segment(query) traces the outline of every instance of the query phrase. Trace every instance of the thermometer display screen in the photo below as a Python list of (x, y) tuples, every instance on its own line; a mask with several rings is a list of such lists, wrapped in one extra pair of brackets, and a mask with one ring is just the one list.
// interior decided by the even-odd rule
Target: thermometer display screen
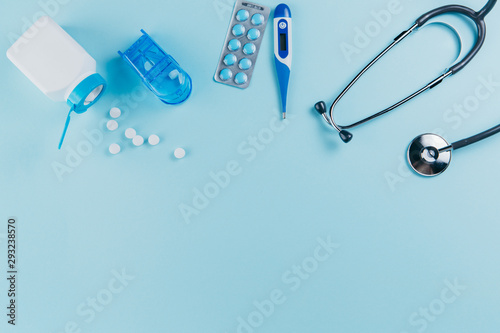
[(280, 34), (280, 51), (287, 51), (287, 47), (286, 43), (287, 39), (286, 34)]

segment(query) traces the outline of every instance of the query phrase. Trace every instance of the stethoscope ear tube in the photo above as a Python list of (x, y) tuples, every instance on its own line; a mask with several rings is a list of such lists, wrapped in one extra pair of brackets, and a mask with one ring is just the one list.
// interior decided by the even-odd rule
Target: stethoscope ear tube
[[(320, 113), (327, 123), (337, 130), (341, 138), (344, 142), (348, 142), (352, 139), (352, 135), (348, 130), (363, 124), (381, 116), (399, 107), (428, 90), (432, 89), (444, 81), (444, 79), (458, 72), (467, 66), (478, 53), (484, 44), (486, 36), (486, 25), (484, 21), (485, 16), (492, 10), (495, 5), (497, 0), (489, 0), (485, 6), (478, 12), (476, 12), (470, 8), (459, 5), (450, 5), (437, 8), (428, 12), (417, 19), (415, 24), (407, 30), (397, 36), (391, 44), (387, 47), (378, 55), (348, 84), (331, 105), (329, 114), (326, 113), (326, 103), (320, 102), (315, 105), (315, 109)], [(368, 70), (395, 46), (407, 37), (414, 31), (424, 26), (430, 20), (435, 17), (450, 13), (457, 13), (465, 16), (474, 21), (477, 27), (477, 39), (475, 45), (463, 59), (448, 69), (440, 76), (428, 84), (404, 99), (385, 109), (379, 112), (352, 124), (348, 125), (337, 125), (334, 119), (333, 113), (336, 106), (343, 97)]]
[(321, 115), (322, 115), (326, 122), (330, 124), (332, 126), (337, 128), (339, 132), (339, 135), (341, 139), (344, 143), (347, 143), (351, 141), (353, 137), (352, 133), (349, 132), (341, 129), (335, 126), (337, 125), (332, 121), (330, 119), (326, 114), (326, 103), (323, 101), (321, 101), (317, 103), (316, 102), (315, 107), (316, 111)]
[[(496, 4), (497, 0), (489, 0), (485, 6), (478, 12), (462, 5), (451, 5), (440, 7), (430, 11), (418, 18), (413, 26), (396, 37), (393, 42), (369, 63), (347, 86), (339, 95), (332, 104), (328, 115), (326, 104), (322, 101), (315, 104), (315, 109), (324, 119), (327, 123), (338, 131), (341, 139), (346, 143), (352, 140), (353, 135), (347, 130), (358, 126), (381, 116), (408, 102), (422, 93), (439, 85), (447, 77), (457, 73), (468, 65), (478, 53), (484, 44), (486, 36), (486, 26), (484, 19), (491, 11)], [(422, 27), (430, 20), (438, 16), (451, 13), (456, 13), (468, 17), (477, 25), (477, 39), (475, 45), (463, 59), (448, 69), (439, 77), (411, 95), (395, 104), (379, 112), (350, 125), (345, 126), (336, 124), (333, 115), (335, 107), (342, 98), (369, 69), (395, 46), (417, 29)], [(412, 168), (418, 173), (425, 176), (435, 176), (442, 173), (448, 168), (453, 150), (460, 149), (500, 133), (500, 124), (486, 131), (465, 139), (456, 142), (450, 145), (441, 137), (435, 134), (423, 134), (414, 139), (408, 148), (408, 160)]]
[[(497, 0), (494, 0), (491, 8), (487, 7), (490, 5), (484, 6), (489, 8), (490, 10), (477, 12), (467, 7), (458, 5), (450, 5), (437, 8), (421, 16), (416, 22), (419, 27), (423, 26), (431, 19), (444, 14), (455, 13), (461, 14), (471, 19), (476, 24), (477, 30), (477, 38), (474, 46), (464, 58), (458, 63), (450, 68), (451, 74), (456, 74), (468, 65), (476, 56), (484, 44), (486, 37), (486, 25), (484, 21), (484, 17), (493, 7)], [(480, 13), (484, 11), (484, 14)]]

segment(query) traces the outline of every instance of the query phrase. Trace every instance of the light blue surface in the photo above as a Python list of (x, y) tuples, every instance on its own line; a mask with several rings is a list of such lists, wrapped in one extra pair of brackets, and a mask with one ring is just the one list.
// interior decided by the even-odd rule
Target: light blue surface
[[(62, 152), (55, 149), (68, 106), (50, 101), (5, 58), (0, 56), (1, 153), (0, 191), (0, 269), (5, 277), (5, 235), (8, 216), (18, 217), (19, 265), (18, 326), (6, 325), (7, 280), (0, 281), (1, 332), (64, 332), (75, 323), (81, 332), (120, 332), (233, 333), (249, 318), (260, 327), (240, 332), (279, 333), (440, 332), (498, 332), (500, 328), (500, 269), (498, 265), (500, 222), (498, 207), (500, 175), (500, 136), (455, 153), (449, 170), (439, 178), (427, 179), (411, 175), (403, 159), (408, 144), (416, 135), (437, 130), (451, 142), (500, 123), (500, 65), (500, 5), (487, 17), (488, 35), (483, 51), (463, 72), (393, 113), (353, 131), (354, 140), (346, 146), (313, 110), (313, 104), (322, 99), (330, 103), (356, 72), (423, 12), (451, 2), (443, 0), (286, 1), (294, 14), (294, 71), (289, 90), (289, 120), (280, 121), (280, 103), (274, 68), (272, 31), (268, 27), (250, 87), (243, 91), (215, 83), (212, 79), (232, 10), (232, 1), (83, 1), (27, 0), (4, 2), (0, 16), (2, 21), (0, 47), (3, 51), (43, 7), (97, 60), (98, 70), (108, 81), (108, 91), (92, 109), (73, 120)], [(456, 38), (444, 28), (430, 27), (411, 37), (374, 67), (339, 105), (337, 119), (342, 125), (378, 110), (438, 75), (456, 56)], [(193, 94), (185, 104), (168, 107), (151, 94), (115, 52), (132, 45), (142, 27), (193, 76)], [(122, 134), (130, 126), (143, 136), (160, 135), (160, 145), (135, 148)], [(192, 206), (197, 192), (206, 190), (214, 198), (197, 202), (199, 212), (187, 224), (178, 207)], [(116, 132), (105, 131), (109, 109), (116, 105), (124, 110)], [(113, 299), (92, 317), (86, 304), (88, 297), (106, 299), (114, 289)], [(431, 306), (440, 314), (425, 321), (413, 314)], [(92, 153), (78, 160), (69, 151), (86, 148), (91, 140)], [(122, 144), (122, 152), (114, 157), (106, 151), (113, 141)], [(59, 180), (52, 166), (67, 163), (72, 164)], [(293, 265), (304, 265), (312, 272), (297, 278)], [(465, 0), (461, 3), (479, 10), (486, 0)], [(176, 161), (172, 152), (179, 147), (186, 148), (187, 157)], [(135, 278), (121, 282), (115, 276), (123, 271)], [(328, 239), (339, 245), (323, 249)], [(272, 312), (267, 299), (279, 303)], [(466, 290), (448, 287), (456, 281)], [(267, 1), (261, 4), (273, 7), (279, 4)]]

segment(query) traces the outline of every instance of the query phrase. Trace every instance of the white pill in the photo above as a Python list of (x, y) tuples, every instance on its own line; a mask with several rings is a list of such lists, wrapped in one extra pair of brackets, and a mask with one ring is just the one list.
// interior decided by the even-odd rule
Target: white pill
[(114, 143), (109, 146), (109, 152), (114, 155), (118, 154), (121, 150), (121, 148), (118, 144)]
[(119, 118), (121, 115), (121, 110), (119, 108), (115, 107), (111, 108), (110, 112), (110, 116), (113, 118)]
[(174, 156), (179, 159), (181, 159), (185, 157), (186, 153), (184, 149), (182, 148), (177, 148), (174, 152)]
[(118, 128), (118, 124), (115, 120), (111, 120), (107, 122), (107, 126), (108, 130), (113, 131), (117, 129)]
[(169, 73), (169, 78), (172, 80), (176, 79), (179, 75), (180, 74), (178, 70), (176, 69), (175, 69)]
[(133, 144), (136, 146), (140, 146), (144, 144), (144, 138), (142, 136), (138, 135), (137, 135), (131, 140), (133, 140)]
[(125, 134), (126, 138), (131, 139), (133, 139), (136, 135), (136, 133), (135, 129), (131, 128), (127, 128), (129, 129), (126, 129)]
[(150, 137), (149, 135), (148, 142), (149, 144), (154, 146), (159, 144), (160, 140), (160, 138), (156, 135), (151, 135)]

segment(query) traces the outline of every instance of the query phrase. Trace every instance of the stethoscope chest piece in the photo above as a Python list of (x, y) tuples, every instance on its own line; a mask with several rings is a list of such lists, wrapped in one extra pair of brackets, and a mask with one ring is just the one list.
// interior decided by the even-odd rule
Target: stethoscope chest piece
[(415, 138), (409, 146), (407, 154), (408, 161), (412, 169), (419, 174), (423, 176), (430, 177), (439, 175), (447, 169), (451, 161), (452, 153), (450, 146), (443, 138), (435, 134), (424, 134)]

